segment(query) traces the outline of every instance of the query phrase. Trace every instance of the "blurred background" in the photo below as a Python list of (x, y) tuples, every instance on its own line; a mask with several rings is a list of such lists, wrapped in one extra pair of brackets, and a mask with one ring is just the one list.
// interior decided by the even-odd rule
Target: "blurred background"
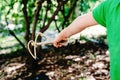
[[(61, 1), (57, 0), (45, 0), (47, 1), (35, 0), (24, 1), (20, 0), (6, 0), (4, 1), (0, 1), (0, 45), (0, 54), (5, 54), (16, 51), (17, 49), (21, 49), (22, 47), (19, 42), (20, 41), (16, 40), (15, 36), (24, 44), (30, 40), (32, 35), (39, 31), (45, 32), (47, 30), (51, 30), (57, 33), (58, 32), (59, 32), (70, 24), (76, 17), (92, 10), (101, 0), (74, 0), (76, 1), (69, 0), (65, 2), (60, 4)], [(45, 29), (43, 29), (44, 27), (45, 27)], [(60, 5), (60, 10), (59, 8)], [(47, 26), (47, 29), (46, 27), (45, 26)], [(35, 31), (34, 29), (35, 27)], [(53, 35), (55, 35), (54, 33)], [(28, 38), (30, 39), (27, 39)]]
[[(74, 62), (73, 57), (74, 58), (79, 60), (81, 56), (86, 56), (82, 54), (85, 53), (90, 53), (89, 56), (93, 56), (89, 58), (92, 59), (96, 57), (93, 53), (100, 54), (105, 54), (105, 57), (109, 52), (106, 50), (108, 49), (106, 37), (106, 29), (103, 27), (99, 25), (91, 27), (75, 35), (70, 38), (71, 44), (66, 47), (64, 47), (57, 49), (52, 46), (39, 46), (37, 49), (37, 55), (39, 59), (35, 60), (32, 58), (27, 49), (27, 45), (30, 40), (35, 40), (36, 35), (39, 31), (43, 33), (52, 39), (49, 41), (53, 41), (57, 34), (66, 27), (77, 17), (93, 10), (102, 0), (0, 0), (0, 60), (0, 79), (3, 80), (56, 80), (97, 80), (97, 78), (93, 76), (88, 78), (80, 72), (76, 72), (76, 76), (78, 74), (81, 76), (73, 77), (72, 71), (70, 74), (64, 72), (65, 68), (67, 70), (74, 71), (70, 66), (75, 63)], [(66, 61), (66, 57), (71, 55), (77, 55), (76, 57), (74, 56)], [(106, 69), (106, 74), (104, 80), (109, 78), (109, 71), (108, 74)], [(38, 38), (37, 42), (40, 42), (44, 40), (43, 38), (39, 37)], [(77, 62), (77, 66), (81, 65), (81, 63)], [(33, 48), (31, 45), (31, 49), (34, 54)], [(109, 66), (108, 63), (106, 68), (108, 70)], [(51, 61), (52, 63), (48, 66), (47, 61), (50, 64)], [(60, 62), (64, 62), (63, 58), (64, 59), (66, 63), (62, 63)], [(59, 67), (63, 65), (66, 65), (61, 68)], [(81, 47), (77, 46), (79, 44)], [(54, 75), (57, 73), (55, 77)], [(98, 80), (102, 80), (104, 79), (100, 79)], [(64, 73), (66, 74), (63, 76)], [(86, 43), (88, 44), (83, 44)], [(109, 57), (108, 55), (107, 58)], [(69, 65), (66, 64), (68, 63)], [(76, 70), (79, 68), (75, 69)], [(50, 72), (53, 71), (55, 72)]]

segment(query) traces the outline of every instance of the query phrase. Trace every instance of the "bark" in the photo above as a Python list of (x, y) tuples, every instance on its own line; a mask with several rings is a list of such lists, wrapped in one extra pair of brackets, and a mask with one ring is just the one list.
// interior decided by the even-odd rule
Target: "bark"
[(22, 10), (23, 10), (24, 18), (26, 26), (26, 32), (25, 34), (26, 46), (27, 44), (30, 39), (29, 37), (30, 33), (30, 25), (27, 12), (27, 4), (28, 0), (22, 0), (22, 3), (24, 6)]
[[(7, 27), (8, 30), (11, 35), (18, 41), (23, 48), (24, 49), (26, 49), (24, 44), (22, 42), (16, 35), (14, 32)], [(13, 8), (14, 3), (11, 3), (10, 8), (5, 17), (6, 25), (7, 26), (8, 26), (9, 22), (8, 24), (7, 16)]]
[(46, 11), (43, 23), (43, 26), (41, 27), (45, 26), (46, 21), (48, 13), (48, 12), (50, 9), (51, 1), (48, 0), (47, 3)]
[(42, 4), (44, 1), (45, 0), (40, 0), (42, 1), (38, 2), (38, 5), (35, 11), (34, 16), (34, 20), (32, 32), (32, 40), (34, 40), (35, 39), (35, 35), (36, 27), (39, 15), (40, 10), (42, 6)]
[[(65, 17), (64, 12), (62, 12), (64, 17), (64, 20), (62, 24), (62, 29), (64, 29), (64, 26), (68, 20), (70, 16), (75, 8), (78, 0), (75, 0), (72, 5), (70, 9), (68, 14), (67, 14)], [(63, 11), (64, 11), (64, 10), (63, 9)]]
[(54, 20), (56, 29), (58, 30), (59, 33), (60, 31), (60, 30), (57, 24), (57, 22), (58, 21)]
[[(30, 37), (30, 24), (28, 16), (27, 8), (27, 4), (28, 0), (22, 0), (22, 3), (24, 6), (22, 10), (23, 10), (24, 18), (26, 26), (26, 31), (25, 35), (26, 45), (27, 45), (30, 39), (29, 35)], [(27, 55), (26, 65), (28, 69), (30, 69), (36, 67), (37, 67), (37, 61), (34, 60), (31, 56), (28, 51), (26, 51)], [(32, 51), (33, 51), (33, 50), (32, 49)]]
[(55, 17), (61, 9), (61, 5), (62, 7), (68, 0), (64, 1), (60, 1), (54, 13), (50, 19), (47, 25), (43, 26), (40, 30), (41, 33), (42, 31), (42, 33), (48, 29), (53, 20), (55, 20)]

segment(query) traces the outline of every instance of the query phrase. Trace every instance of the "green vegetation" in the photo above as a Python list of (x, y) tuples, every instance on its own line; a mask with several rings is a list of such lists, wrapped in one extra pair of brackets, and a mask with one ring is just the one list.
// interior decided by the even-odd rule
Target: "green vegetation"
[[(80, 35), (80, 39), (78, 40), (83, 40), (83, 42), (78, 42), (80, 41), (73, 39), (75, 38), (70, 38), (70, 42), (74, 40), (74, 44), (71, 43), (67, 46), (59, 48), (55, 48), (50, 46), (46, 46), (50, 49), (43, 49), (42, 51), (40, 46), (37, 46), (37, 50), (36, 50), (38, 58), (35, 60), (31, 57), (27, 50), (27, 43), (31, 40), (35, 40), (36, 34), (36, 33), (40, 32), (44, 33), (47, 30), (52, 30), (53, 34), (48, 37), (52, 37), (57, 33), (58, 33), (70, 24), (76, 17), (92, 10), (94, 6), (98, 4), (101, 0), (0, 0), (0, 60), (0, 69), (0, 80), (19, 80), (17, 79), (26, 80), (32, 80), (46, 77), (46, 74), (48, 74), (47, 77), (48, 77), (52, 80), (70, 80), (68, 79), (77, 80), (85, 80), (90, 77), (94, 80), (94, 78), (100, 79), (102, 75), (104, 80), (108, 80), (109, 76), (109, 71), (108, 73), (109, 67), (109, 63), (108, 54), (106, 57), (106, 53), (107, 47), (103, 44), (105, 36), (100, 37), (100, 38), (103, 42), (98, 43), (99, 39), (98, 40), (90, 39)], [(90, 66), (100, 62), (101, 62), (101, 58), (103, 58), (103, 67), (99, 69), (100, 68), (94, 68), (94, 66)], [(32, 47), (30, 43), (30, 48), (33, 53), (34, 53), (33, 45)], [(42, 37), (38, 37), (38, 42), (40, 42)], [(103, 75), (104, 70), (105, 69), (108, 71), (104, 74)], [(89, 74), (81, 74), (87, 72)], [(103, 69), (103, 72), (99, 70)], [(47, 79), (41, 79), (44, 80), (49, 80)], [(98, 63), (96, 65), (99, 67)], [(98, 56), (98, 58), (95, 57)], [(99, 59), (100, 56), (100, 61)]]
[[(100, 1), (95, 0), (13, 0), (2, 0), (4, 1), (0, 1), (0, 41), (1, 46), (0, 47), (0, 54), (14, 53), (15, 52), (20, 49), (24, 51), (22, 54), (26, 54), (29, 55), (25, 58), (30, 59), (25, 63), (32, 63), (28, 65), (32, 66), (30, 67), (34, 67), (37, 65), (35, 60), (27, 53), (27, 43), (31, 40), (35, 40), (36, 33), (40, 32), (44, 33), (47, 30), (51, 30), (59, 33), (62, 30), (70, 24), (76, 17), (85, 13), (91, 11), (96, 4), (96, 1), (97, 1), (97, 4)], [(42, 60), (42, 52), (40, 52), (41, 48), (41, 47), (40, 46), (36, 51), (37, 55), (40, 60)], [(30, 44), (30, 48), (33, 53), (34, 53), (33, 45), (32, 47)], [(36, 41), (40, 42), (41, 41), (41, 37), (38, 37), (38, 40)], [(17, 54), (16, 52), (15, 56)], [(52, 36), (54, 35), (49, 35)]]
[[(2, 0), (4, 1), (0, 1), (0, 37), (0, 41), (1, 45), (0, 48), (1, 50), (5, 48), (6, 47), (1, 47), (4, 46), (9, 47), (7, 46), (15, 47), (17, 50), (17, 47), (20, 47), (20, 45), (18, 46), (13, 46), (13, 44), (15, 45), (19, 43), (14, 37), (15, 36), (11, 36), (11, 33), (8, 31), (11, 30), (20, 40), (24, 44), (30, 40), (30, 36), (32, 37), (36, 36), (34, 35), (36, 31), (41, 31), (43, 32), (47, 30), (47, 29), (52, 30), (60, 31), (63, 29), (73, 21), (73, 19), (82, 14), (87, 12), (92, 9), (96, 1), (97, 0), (75, 0), (77, 1), (70, 0), (63, 2), (65, 1), (53, 0), (30, 0), (26, 1), (22, 0)], [(54, 15), (55, 11), (60, 7), (57, 6), (61, 6), (61, 9), (58, 9), (58, 13), (57, 11), (55, 15)], [(63, 4), (59, 5), (60, 1)], [(40, 7), (39, 10), (38, 9), (38, 5)], [(46, 28), (43, 27), (47, 26), (46, 27)], [(50, 17), (53, 16), (55, 17)], [(37, 9), (38, 11), (37, 13)], [(36, 23), (35, 21), (36, 19)], [(24, 38), (25, 36), (25, 40)], [(27, 10), (24, 10), (25, 9)]]

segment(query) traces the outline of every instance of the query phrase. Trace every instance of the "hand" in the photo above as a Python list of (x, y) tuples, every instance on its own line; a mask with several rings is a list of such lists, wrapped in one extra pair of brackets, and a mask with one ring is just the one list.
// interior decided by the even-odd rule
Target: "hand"
[(67, 37), (59, 35), (55, 38), (53, 45), (58, 48), (58, 47), (62, 47), (64, 44), (63, 43), (67, 41)]

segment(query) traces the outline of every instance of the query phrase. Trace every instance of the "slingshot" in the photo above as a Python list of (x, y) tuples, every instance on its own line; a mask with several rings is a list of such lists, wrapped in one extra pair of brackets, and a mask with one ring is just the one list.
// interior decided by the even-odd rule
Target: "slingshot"
[[(37, 46), (47, 45), (52, 44), (53, 44), (53, 41), (49, 41), (50, 37), (47, 36), (40, 32), (39, 32), (35, 38), (35, 41), (31, 40), (28, 42), (27, 47), (30, 54), (35, 60), (37, 59), (36, 50)], [(40, 36), (46, 39), (44, 40), (46, 41), (38, 42), (37, 42), (38, 36)], [(32, 53), (32, 51), (30, 49), (30, 43), (32, 45), (34, 49), (34, 53)], [(67, 45), (69, 43), (65, 42), (62, 42), (62, 45)]]

